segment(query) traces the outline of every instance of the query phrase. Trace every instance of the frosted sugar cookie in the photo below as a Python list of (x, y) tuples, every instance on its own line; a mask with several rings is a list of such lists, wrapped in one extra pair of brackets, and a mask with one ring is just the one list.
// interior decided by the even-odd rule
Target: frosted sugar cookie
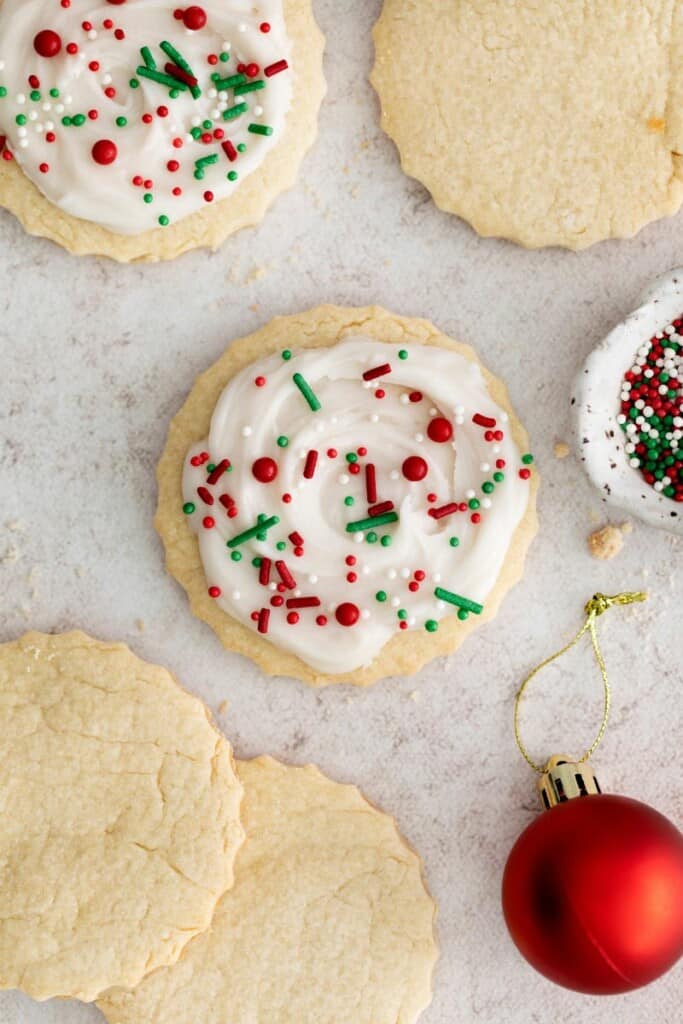
[(239, 816), (242, 788), (234, 772), (230, 747), (214, 728), (202, 703), (179, 688), (167, 670), (139, 661), (124, 645), (104, 644), (78, 632), (55, 636), (33, 633), (0, 646), (0, 867), (0, 988), (19, 988), (39, 1000), (60, 996), (91, 1001), (112, 985), (134, 986), (147, 972), (176, 961), (188, 941), (209, 926), (216, 903), (233, 882), (233, 860), (243, 839)]
[(420, 861), (399, 835), (392, 819), (371, 807), (354, 787), (334, 784), (313, 767), (293, 768), (265, 758), (237, 765), (246, 789), (243, 810), (247, 839), (238, 860), (235, 889), (220, 902), (211, 930), (189, 946), (178, 965), (151, 975), (133, 992), (108, 992), (98, 1004), (111, 1024), (238, 1024), (413, 1024), (431, 1000), (431, 974), (438, 955), (433, 933), (435, 907), (422, 881)]
[(576, 414), (577, 450), (593, 483), (600, 489), (603, 500), (651, 524), (676, 533), (683, 533), (683, 267), (660, 276), (642, 297), (637, 310), (613, 330), (591, 355), (577, 378), (573, 401)]
[(301, 160), (315, 137), (318, 110), (325, 90), (322, 68), (323, 39), (315, 23), (309, 0), (202, 0), (202, 5), (180, 6), (167, 0), (151, 3), (140, 0), (69, 0), (0, 0), (0, 150), (0, 203), (16, 214), (29, 232), (50, 238), (74, 252), (106, 255), (122, 261), (168, 259), (194, 247), (216, 246), (237, 229), (258, 222), (277, 195), (294, 183)]
[(678, 0), (651, 0), (647, 3), (625, 3), (621, 0), (539, 2), (528, 0), (450, 0), (386, 0), (375, 30), (376, 62), (372, 79), (381, 99), (383, 128), (397, 144), (405, 172), (423, 182), (439, 206), (466, 219), (480, 235), (505, 237), (528, 247), (558, 245), (580, 250), (603, 239), (629, 237), (649, 222), (677, 212), (683, 201), (683, 4)]
[(187, 590), (194, 613), (211, 624), (225, 646), (251, 656), (267, 673), (292, 675), (316, 685), (345, 681), (363, 685), (390, 674), (413, 672), (435, 656), (454, 650), (479, 623), (494, 615), (506, 590), (520, 578), (526, 550), (535, 532), (535, 478), (525, 432), (512, 415), (504, 387), (481, 367), (471, 349), (449, 340), (427, 322), (397, 317), (376, 308), (350, 309), (327, 306), (290, 318), (279, 318), (255, 334), (232, 344), (222, 358), (197, 381), (186, 403), (173, 422), (158, 472), (160, 490), (156, 525), (165, 543), (169, 570)]

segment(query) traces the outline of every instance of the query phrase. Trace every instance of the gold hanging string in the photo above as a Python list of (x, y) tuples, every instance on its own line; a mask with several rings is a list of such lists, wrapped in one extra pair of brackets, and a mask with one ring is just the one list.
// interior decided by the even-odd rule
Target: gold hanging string
[(586, 621), (574, 638), (560, 650), (546, 659), (531, 672), (522, 683), (516, 695), (514, 713), (514, 732), (517, 745), (522, 755), (533, 770), (540, 774), (544, 772), (544, 767), (533, 760), (522, 740), (520, 730), (520, 711), (522, 698), (530, 682), (546, 667), (571, 650), (583, 637), (586, 633), (590, 633), (593, 648), (602, 678), (604, 699), (602, 721), (594, 742), (578, 762), (586, 762), (593, 754), (604, 736), (609, 716), (611, 700), (611, 691), (606, 668), (598, 640), (595, 620), (611, 607), (627, 605), (647, 600), (647, 594), (643, 592), (627, 592), (613, 596), (608, 596), (598, 593), (585, 605)]

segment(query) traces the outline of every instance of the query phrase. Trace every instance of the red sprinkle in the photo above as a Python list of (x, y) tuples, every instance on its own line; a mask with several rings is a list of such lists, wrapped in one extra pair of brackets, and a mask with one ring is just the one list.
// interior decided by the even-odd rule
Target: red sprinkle
[(304, 539), (297, 531), (293, 531), (288, 538), (293, 545), (300, 547), (304, 545)]
[(298, 598), (287, 599), (286, 604), (287, 608), (294, 609), (301, 609), (313, 607), (319, 607), (321, 603), (320, 599), (316, 597), (302, 597)]
[(368, 516), (373, 518), (381, 515), (387, 512), (393, 511), (394, 507), (394, 503), (391, 501), (387, 501), (371, 506), (368, 510)]
[(315, 450), (310, 450), (307, 455), (304, 467), (303, 476), (307, 479), (313, 479), (316, 470), (318, 459), (318, 452)]
[(326, 626), (328, 621), (326, 616), (322, 615), (316, 616), (316, 624), (321, 627)]
[(385, 363), (365, 371), (362, 376), (364, 381), (369, 381), (388, 374), (392, 372), (390, 364)]
[(296, 582), (284, 561), (278, 560), (275, 564), (276, 569), (284, 585), (288, 589), (296, 589)]
[(207, 482), (210, 486), (216, 484), (220, 478), (230, 467), (230, 461), (227, 459), (222, 459), (216, 466), (209, 476)]
[(436, 417), (430, 421), (427, 430), (428, 436), (434, 443), (445, 443), (451, 440), (453, 436), (453, 428), (451, 423), (446, 419), (442, 417)]
[(346, 602), (339, 605), (335, 612), (335, 616), (339, 624), (346, 627), (352, 627), (357, 623), (360, 617), (360, 612), (358, 608), (354, 603)]
[(372, 464), (367, 464), (365, 469), (366, 485), (366, 495), (368, 503), (372, 505), (378, 501), (376, 478), (376, 467)]
[(232, 162), (236, 161), (238, 157), (238, 152), (233, 144), (229, 139), (222, 143), (222, 148), (228, 159)]
[(489, 429), (496, 427), (496, 419), (478, 413), (472, 416), (472, 422), (479, 426)]
[(212, 529), (215, 525), (215, 521), (212, 516), (208, 516), (203, 519), (203, 526), (207, 529)]
[(198, 495), (204, 503), (210, 506), (214, 504), (214, 498), (210, 491), (204, 486), (197, 487), (197, 493)]
[(288, 69), (289, 66), (287, 61), (283, 59), (272, 64), (264, 68), (264, 75), (267, 77), (271, 77)]
[(272, 563), (270, 558), (262, 558), (259, 570), (259, 583), (264, 586), (269, 584)]
[(286, 619), (288, 624), (293, 625), (297, 624), (299, 621), (299, 616), (296, 611), (288, 612)]
[(436, 509), (429, 509), (429, 515), (434, 519), (438, 520), (455, 513), (460, 509), (457, 503), (451, 503)]
[(219, 499), (220, 504), (229, 511), (235, 507), (235, 501), (229, 494), (225, 493), (220, 496)]
[(270, 615), (270, 610), (267, 608), (262, 608), (258, 616), (258, 632), (265, 635), (268, 631)]
[(209, 596), (215, 599), (221, 596), (221, 589), (216, 586), (211, 586), (208, 590)]

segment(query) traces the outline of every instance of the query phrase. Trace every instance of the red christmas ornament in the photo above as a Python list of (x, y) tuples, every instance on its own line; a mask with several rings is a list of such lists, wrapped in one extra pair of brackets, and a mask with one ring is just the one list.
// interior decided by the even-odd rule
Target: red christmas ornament
[(426, 460), (419, 456), (410, 456), (404, 460), (402, 467), (402, 471), (405, 478), (411, 482), (417, 482), (422, 480), (427, 476), (428, 470), (428, 466)]
[(258, 459), (253, 463), (252, 470), (253, 475), (260, 483), (270, 483), (276, 479), (278, 472), (278, 467), (276, 461), (269, 457), (263, 457)]
[(110, 140), (100, 140), (93, 145), (92, 150), (92, 157), (95, 162), (101, 165), (110, 165), (116, 160), (118, 153), (116, 144)]
[(339, 624), (346, 627), (352, 627), (357, 623), (360, 616), (360, 612), (357, 606), (353, 603), (347, 602), (339, 605), (336, 610), (335, 615)]
[(589, 994), (613, 994), (626, 992), (649, 983), (672, 967), (683, 954), (683, 836), (669, 820), (650, 807), (633, 799), (591, 791), (594, 781), (588, 765), (566, 763), (549, 769), (548, 784), (561, 786), (560, 801), (535, 820), (518, 839), (508, 859), (503, 880), (503, 907), (506, 923), (517, 948), (535, 969), (559, 985)]
[(518, 692), (515, 707), (515, 736), (521, 753), (541, 777), (539, 785), (545, 812), (524, 831), (510, 853), (503, 876), (502, 902), (505, 921), (519, 951), (535, 969), (555, 983), (583, 993), (598, 995), (624, 993), (648, 984), (670, 969), (683, 954), (683, 836), (672, 822), (647, 805), (625, 797), (603, 794), (588, 760), (603, 736), (612, 695), (597, 638), (595, 620), (611, 606), (644, 600), (644, 594), (625, 594), (610, 598), (598, 594), (586, 605), (587, 621), (572, 642), (542, 663), (540, 668), (557, 659), (589, 632), (604, 684), (604, 714), (598, 736), (584, 758), (576, 762), (564, 756), (552, 757), (544, 769), (533, 761), (522, 742), (518, 723), (521, 698), (539, 668), (530, 673)]
[(192, 6), (183, 11), (182, 19), (185, 26), (188, 30), (195, 31), (201, 30), (207, 24), (207, 16), (205, 11), (199, 6)]
[(42, 30), (34, 37), (34, 48), (38, 55), (47, 58), (53, 58), (61, 51), (62, 43), (60, 36), (54, 30)]

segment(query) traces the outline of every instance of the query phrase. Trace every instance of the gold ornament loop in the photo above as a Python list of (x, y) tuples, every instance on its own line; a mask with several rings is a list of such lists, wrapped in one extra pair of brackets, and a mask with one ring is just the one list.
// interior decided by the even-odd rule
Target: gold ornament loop
[(540, 774), (544, 773), (545, 768), (533, 760), (522, 741), (519, 721), (522, 698), (530, 682), (546, 667), (571, 650), (583, 637), (586, 633), (590, 633), (593, 648), (603, 682), (603, 713), (601, 725), (591, 746), (577, 763), (583, 763), (589, 760), (602, 740), (608, 723), (611, 701), (611, 690), (605, 664), (599, 644), (596, 629), (596, 619), (612, 607), (629, 605), (647, 600), (647, 594), (643, 592), (625, 592), (611, 597), (597, 592), (585, 605), (586, 621), (573, 639), (560, 650), (543, 661), (525, 678), (516, 694), (514, 712), (514, 732), (516, 743), (522, 755), (533, 770)]

